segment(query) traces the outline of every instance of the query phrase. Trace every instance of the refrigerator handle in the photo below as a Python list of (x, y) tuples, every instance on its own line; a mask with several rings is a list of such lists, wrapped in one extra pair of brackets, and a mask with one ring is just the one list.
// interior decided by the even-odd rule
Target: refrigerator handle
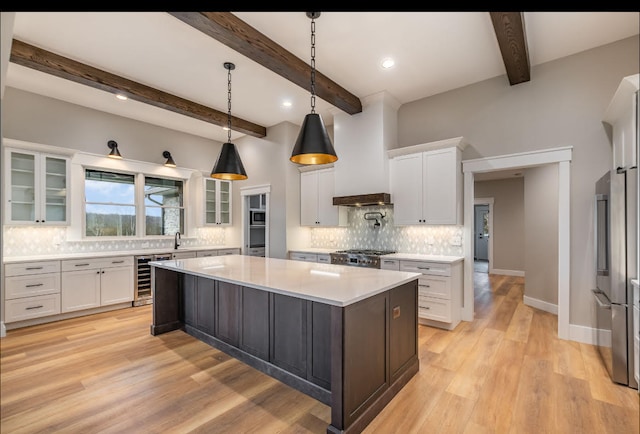
[(591, 290), (594, 294), (596, 300), (600, 308), (607, 309), (611, 310), (611, 304), (603, 293), (599, 290)]

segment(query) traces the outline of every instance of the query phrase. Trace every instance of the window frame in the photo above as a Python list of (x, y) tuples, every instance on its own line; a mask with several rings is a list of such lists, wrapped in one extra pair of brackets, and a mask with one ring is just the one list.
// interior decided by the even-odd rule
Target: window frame
[(187, 211), (186, 182), (184, 179), (172, 177), (168, 177), (154, 174), (142, 174), (142, 183), (141, 187), (142, 191), (141, 204), (141, 209), (143, 213), (142, 218), (143, 221), (144, 237), (162, 237), (175, 236), (175, 231), (173, 234), (157, 235), (147, 235), (146, 218), (147, 220), (147, 207), (145, 199), (146, 195), (144, 190), (146, 186), (146, 178), (152, 178), (182, 182), (181, 202), (181, 206), (149, 206), (149, 208), (174, 209), (182, 210), (181, 226), (180, 234), (184, 236), (187, 231)]
[[(156, 239), (171, 239), (175, 234), (167, 235), (146, 235), (146, 206), (144, 202), (144, 190), (146, 177), (165, 179), (183, 182), (182, 201), (182, 208), (184, 211), (183, 224), (181, 235), (186, 235), (189, 229), (188, 206), (189, 179), (179, 176), (170, 176), (160, 173), (154, 173), (150, 171), (143, 171), (139, 170), (135, 171), (113, 167), (106, 167), (90, 165), (82, 165), (82, 204), (81, 239), (87, 241), (104, 241), (127, 240)], [(135, 235), (129, 236), (89, 236), (86, 234), (87, 226), (87, 210), (86, 187), (85, 183), (87, 170), (92, 170), (111, 173), (134, 176), (134, 205), (136, 225)]]

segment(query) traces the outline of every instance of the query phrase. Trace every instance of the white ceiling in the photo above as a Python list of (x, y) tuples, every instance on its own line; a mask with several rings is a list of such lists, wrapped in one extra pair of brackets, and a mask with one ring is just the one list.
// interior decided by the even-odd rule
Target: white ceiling
[[(266, 127), (289, 121), (299, 125), (310, 108), (310, 92), (301, 88), (164, 12), (16, 12), (14, 38), (183, 98), (227, 112), (227, 74), (223, 62), (233, 62), (237, 67), (232, 73), (232, 115)], [(386, 91), (402, 104), (501, 75), (506, 73), (489, 15), (485, 12), (324, 12), (316, 21), (316, 69), (360, 98)], [(530, 62), (533, 66), (639, 34), (640, 12), (524, 12), (524, 18)], [(111, 94), (10, 63), (5, 85), (142, 121), (220, 141), (226, 141), (227, 133), (217, 126), (131, 100), (120, 102)], [(304, 12), (237, 12), (237, 16), (307, 63), (310, 59), (310, 20)], [(332, 116), (338, 110), (317, 97), (316, 108), (328, 126), (333, 123)], [(394, 57), (396, 66), (385, 71), (378, 65), (384, 57)], [(294, 103), (290, 109), (280, 106), (285, 99)], [(232, 139), (243, 135), (233, 132)]]

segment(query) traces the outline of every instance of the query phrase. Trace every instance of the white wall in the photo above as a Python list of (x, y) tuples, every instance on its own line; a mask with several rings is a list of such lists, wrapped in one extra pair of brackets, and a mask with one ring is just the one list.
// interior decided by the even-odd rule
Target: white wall
[(558, 305), (558, 164), (550, 164), (525, 170), (524, 196), (525, 250), (524, 254), (525, 264), (525, 281), (524, 296), (554, 305)]
[(639, 72), (640, 39), (636, 36), (588, 51), (533, 67), (530, 81), (513, 86), (509, 85), (506, 75), (403, 105), (398, 112), (398, 146), (402, 147), (454, 137), (463, 136), (470, 144), (463, 153), (463, 160), (568, 146), (573, 146), (571, 166), (571, 250), (571, 265), (570, 324), (591, 326), (589, 292), (595, 283), (593, 264), (592, 224), (591, 217), (594, 183), (612, 164), (611, 145), (602, 122), (603, 115), (622, 78)]

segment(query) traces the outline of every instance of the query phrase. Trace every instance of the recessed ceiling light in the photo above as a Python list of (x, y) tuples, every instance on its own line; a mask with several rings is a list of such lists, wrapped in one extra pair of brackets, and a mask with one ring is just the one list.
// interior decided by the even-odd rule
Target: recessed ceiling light
[(128, 99), (128, 97), (126, 95), (122, 94), (116, 94), (116, 98), (120, 100), (123, 100), (124, 101)]
[(286, 108), (288, 108), (292, 106), (292, 102), (290, 101), (283, 101), (282, 106)]
[(226, 127), (222, 127), (222, 128), (224, 131), (228, 131), (229, 129), (229, 128), (225, 126)]
[(381, 62), (381, 65), (384, 69), (388, 69), (394, 66), (395, 62), (392, 58), (386, 58)]

